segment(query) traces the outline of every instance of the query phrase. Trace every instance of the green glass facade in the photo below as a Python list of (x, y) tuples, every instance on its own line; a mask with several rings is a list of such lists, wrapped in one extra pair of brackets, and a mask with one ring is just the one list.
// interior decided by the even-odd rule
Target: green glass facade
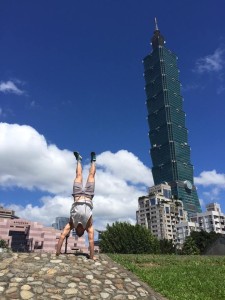
[(147, 99), (146, 103), (148, 112), (149, 136), (151, 147), (150, 152), (153, 166), (152, 171), (155, 186), (166, 181), (171, 187), (173, 196), (182, 200), (184, 204), (184, 208), (190, 216), (197, 212), (201, 212), (201, 209), (196, 189), (193, 180), (193, 166), (190, 160), (190, 147), (188, 144), (188, 132), (185, 126), (185, 114), (183, 110), (183, 100), (180, 89), (179, 72), (177, 65), (177, 59), (176, 55), (166, 48), (164, 40), (156, 24), (156, 29), (152, 38), (152, 52), (144, 58), (143, 62), (144, 66), (145, 88)]

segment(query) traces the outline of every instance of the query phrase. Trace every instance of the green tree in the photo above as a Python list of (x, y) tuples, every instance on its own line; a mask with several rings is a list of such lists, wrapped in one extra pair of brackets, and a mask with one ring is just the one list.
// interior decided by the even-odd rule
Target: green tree
[(159, 241), (160, 247), (160, 253), (163, 254), (172, 254), (176, 252), (175, 250), (177, 249), (175, 247), (172, 240), (162, 239)]
[(102, 232), (100, 243), (100, 251), (107, 253), (117, 253), (130, 254), (153, 253), (159, 253), (159, 241), (153, 236), (149, 230), (139, 225), (132, 225), (126, 222), (116, 222), (111, 225), (107, 225), (106, 231)]
[(221, 236), (222, 235), (213, 231), (209, 232), (207, 232), (203, 230), (202, 230), (199, 232), (195, 231), (191, 232), (191, 236), (195, 242), (196, 245), (200, 252), (200, 254), (203, 254), (206, 250), (215, 240)]
[(189, 237), (186, 237), (182, 250), (182, 254), (187, 255), (196, 255), (200, 254), (200, 250), (199, 249), (196, 245), (195, 241), (191, 236), (187, 236)]
[[(184, 244), (182, 251), (183, 254), (204, 254), (207, 248), (211, 245), (212, 245), (215, 240), (221, 236), (222, 235), (213, 231), (209, 232), (202, 230), (200, 232), (194, 231), (191, 232), (190, 236), (187, 237)], [(196, 248), (197, 248), (199, 253), (189, 253), (187, 252), (191, 252), (191, 247), (193, 248), (193, 252), (196, 252)], [(194, 244), (195, 246), (195, 247), (193, 246)]]

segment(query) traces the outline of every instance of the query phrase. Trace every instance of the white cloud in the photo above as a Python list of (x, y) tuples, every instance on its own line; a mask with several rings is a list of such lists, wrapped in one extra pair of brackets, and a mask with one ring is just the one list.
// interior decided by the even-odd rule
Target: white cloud
[(30, 107), (34, 108), (35, 106), (36, 108), (36, 101), (32, 100), (30, 103)]
[(206, 205), (204, 200), (200, 198), (199, 199), (199, 200), (201, 207), (205, 207), (205, 205)]
[(197, 185), (208, 186), (218, 186), (216, 187), (225, 189), (225, 174), (220, 174), (215, 171), (217, 170), (213, 170), (211, 171), (204, 171), (200, 173), (199, 177), (197, 177), (195, 178), (195, 182)]
[(72, 178), (74, 175), (74, 159), (72, 153), (66, 150), (60, 150), (54, 145), (48, 145), (44, 137), (37, 132), (36, 130), (29, 126), (23, 125), (0, 123), (0, 186), (7, 187), (11, 187), (15, 186), (31, 190), (38, 189), (54, 193), (68, 193)]
[(2, 119), (6, 118), (7, 114), (12, 112), (9, 110), (4, 110), (6, 109), (2, 110), (4, 109), (0, 107), (0, 119), (4, 120)]
[(9, 81), (4, 82), (0, 82), (0, 92), (7, 93), (12, 93), (17, 95), (21, 95), (25, 93), (26, 92), (22, 90), (18, 87), (17, 86), (14, 82), (9, 80)]
[(203, 192), (203, 194), (205, 198), (205, 200), (206, 198), (209, 203), (209, 201), (211, 202), (215, 202), (220, 200), (220, 198), (221, 188), (215, 187), (214, 188), (210, 188), (210, 190), (208, 191)]
[(25, 206), (13, 204), (7, 207), (14, 210), (16, 214), (17, 215), (21, 218), (24, 218), (33, 221), (39, 222), (49, 226), (55, 221), (55, 217), (60, 216), (69, 216), (69, 213), (72, 201), (72, 197), (67, 197), (57, 196), (53, 197), (49, 196), (45, 196), (40, 199), (40, 206), (33, 206), (31, 203)]
[(220, 174), (215, 171), (217, 170), (214, 170), (210, 171), (205, 171), (201, 172), (199, 176), (194, 179), (196, 185), (199, 187), (198, 192), (201, 196), (200, 202), (203, 209), (208, 204), (213, 202), (217, 202), (221, 204), (222, 205), (223, 204), (221, 200), (224, 196), (225, 184), (225, 174)]
[[(101, 155), (98, 159), (98, 164), (103, 167), (103, 168), (106, 172), (111, 174), (114, 175), (116, 174), (120, 178), (127, 181), (132, 181), (132, 183), (143, 183), (148, 185), (149, 183), (150, 178), (149, 169), (136, 157), (130, 152), (129, 152), (125, 150), (121, 150), (114, 154), (108, 151), (101, 154)], [(152, 179), (150, 183), (153, 183)]]
[(199, 89), (197, 90), (204, 90), (205, 88), (205, 86), (199, 83), (192, 83), (190, 84), (182, 85), (182, 90), (183, 92), (187, 92), (195, 90)]
[(212, 55), (208, 55), (202, 58), (199, 58), (196, 63), (195, 70), (195, 71), (199, 73), (210, 72), (217, 72), (222, 70), (223, 69), (224, 61), (223, 55), (224, 51), (223, 49), (219, 48), (218, 47)]
[[(17, 215), (24, 218), (38, 221), (48, 225), (54, 222), (55, 217), (60, 215), (65, 216), (69, 215), (70, 207), (73, 200), (71, 196), (72, 186), (75, 170), (75, 160), (72, 152), (58, 149), (55, 145), (48, 145), (44, 137), (37, 132), (34, 128), (24, 125), (0, 123), (0, 187), (7, 188), (17, 187), (32, 190), (38, 189), (42, 191), (46, 192), (46, 196), (40, 199), (40, 207), (35, 206), (31, 203), (25, 206), (11, 205), (11, 208), (15, 210)], [(96, 227), (102, 229), (107, 223), (111, 223), (117, 220), (128, 220), (134, 224), (138, 197), (147, 194), (147, 187), (153, 185), (153, 181), (151, 171), (133, 154), (125, 150), (121, 150), (116, 153), (104, 152), (97, 156), (96, 193), (94, 200), (94, 214)], [(88, 173), (89, 165), (84, 164), (84, 176), (86, 179)]]
[[(124, 191), (124, 195), (128, 199), (122, 199), (114, 194), (106, 196), (102, 196), (100, 191), (96, 188), (96, 195), (93, 200), (94, 207), (93, 211), (93, 215), (94, 223), (96, 229), (104, 229), (108, 223), (111, 224), (116, 221), (128, 221), (133, 224), (135, 223), (135, 213), (137, 209), (137, 201), (138, 197), (142, 195), (142, 191), (140, 191), (132, 189), (127, 191), (127, 195)], [(69, 216), (71, 205), (73, 201), (73, 197), (66, 197), (57, 195), (55, 196), (47, 196), (40, 198), (40, 206), (35, 206), (31, 203), (25, 206), (13, 204), (7, 207), (14, 210), (19, 217), (27, 219), (34, 221), (40, 222), (48, 226), (52, 224), (57, 216)], [(96, 180), (96, 187), (98, 186), (98, 180)]]

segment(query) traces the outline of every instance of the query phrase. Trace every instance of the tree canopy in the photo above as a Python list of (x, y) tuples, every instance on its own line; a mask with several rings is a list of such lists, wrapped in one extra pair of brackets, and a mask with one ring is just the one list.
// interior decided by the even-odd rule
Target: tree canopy
[(164, 239), (159, 240), (160, 249), (160, 253), (163, 254), (174, 254), (176, 251), (176, 247), (174, 245), (172, 240), (168, 240), (164, 238)]
[(133, 225), (127, 222), (116, 222), (111, 225), (107, 225), (106, 231), (102, 232), (100, 243), (100, 249), (102, 252), (109, 253), (136, 254), (147, 253), (160, 253), (159, 246), (159, 242), (151, 233), (148, 229), (141, 226), (137, 224)]
[(222, 235), (213, 231), (209, 232), (202, 230), (199, 232), (195, 231), (191, 232), (190, 236), (187, 237), (183, 246), (182, 253), (185, 254), (204, 254), (207, 249), (215, 240), (221, 236)]

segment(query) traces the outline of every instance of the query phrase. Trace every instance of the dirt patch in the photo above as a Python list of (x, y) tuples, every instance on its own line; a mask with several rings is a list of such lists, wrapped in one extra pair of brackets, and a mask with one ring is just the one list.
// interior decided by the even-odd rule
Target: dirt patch
[(149, 262), (147, 263), (138, 263), (137, 265), (140, 267), (150, 267), (148, 268), (155, 267), (159, 267), (160, 265), (156, 263), (153, 263)]

